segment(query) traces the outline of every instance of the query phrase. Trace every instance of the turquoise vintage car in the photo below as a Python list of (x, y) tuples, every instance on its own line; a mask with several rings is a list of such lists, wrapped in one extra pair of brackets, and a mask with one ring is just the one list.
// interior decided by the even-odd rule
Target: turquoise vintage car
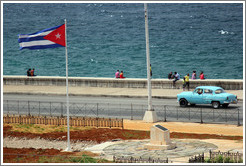
[(236, 104), (237, 102), (237, 96), (229, 93), (226, 93), (223, 88), (214, 86), (199, 86), (192, 92), (183, 92), (177, 95), (177, 102), (179, 102), (180, 106), (183, 107), (187, 106), (189, 102), (191, 106), (197, 104), (212, 104), (213, 108), (217, 109), (218, 108), (219, 108), (221, 104), (224, 107), (228, 107), (230, 103)]

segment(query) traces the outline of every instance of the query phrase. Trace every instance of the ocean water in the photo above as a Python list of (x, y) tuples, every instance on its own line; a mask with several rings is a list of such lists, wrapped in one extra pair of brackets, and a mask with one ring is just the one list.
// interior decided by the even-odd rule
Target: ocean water
[[(65, 48), (59, 48), (35, 50), (19, 50), (18, 38), (18, 34), (24, 34), (33, 33), (41, 30), (59, 25), (64, 23), (64, 19), (67, 19), (68, 70), (69, 76), (78, 77), (113, 77), (117, 69), (124, 72), (124, 76), (128, 78), (147, 78), (145, 34), (144, 3), (42, 3), (3, 3), (3, 75), (26, 75), (27, 68), (35, 68), (37, 75), (44, 76), (66, 76), (65, 59)], [(207, 79), (243, 79), (243, 3), (152, 3), (148, 4), (149, 26), (150, 58), (153, 74), (153, 78), (167, 78), (168, 73), (176, 71), (182, 76), (195, 70), (199, 73), (203, 71)]]

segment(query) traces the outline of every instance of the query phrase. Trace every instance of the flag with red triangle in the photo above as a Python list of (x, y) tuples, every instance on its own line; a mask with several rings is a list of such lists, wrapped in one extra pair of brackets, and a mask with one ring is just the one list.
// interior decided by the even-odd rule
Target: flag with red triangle
[(65, 24), (63, 24), (61, 25), (43, 30), (30, 34), (20, 34), (19, 37), (18, 41), (20, 45), (20, 49), (26, 49), (24, 48), (33, 49), (40, 49), (51, 48), (62, 47), (66, 47), (65, 25)]

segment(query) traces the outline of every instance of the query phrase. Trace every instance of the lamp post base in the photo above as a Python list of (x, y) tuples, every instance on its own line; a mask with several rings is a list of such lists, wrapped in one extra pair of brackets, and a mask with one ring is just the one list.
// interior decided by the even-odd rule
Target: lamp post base
[(143, 120), (145, 122), (152, 123), (157, 122), (157, 116), (155, 111), (153, 110), (148, 110), (147, 112), (146, 110)]

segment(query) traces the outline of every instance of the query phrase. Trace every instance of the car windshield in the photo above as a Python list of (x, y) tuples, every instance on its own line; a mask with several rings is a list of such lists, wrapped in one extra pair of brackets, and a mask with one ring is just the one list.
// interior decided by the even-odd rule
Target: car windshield
[(226, 92), (222, 89), (219, 89), (215, 90), (216, 95), (217, 94), (224, 93)]

